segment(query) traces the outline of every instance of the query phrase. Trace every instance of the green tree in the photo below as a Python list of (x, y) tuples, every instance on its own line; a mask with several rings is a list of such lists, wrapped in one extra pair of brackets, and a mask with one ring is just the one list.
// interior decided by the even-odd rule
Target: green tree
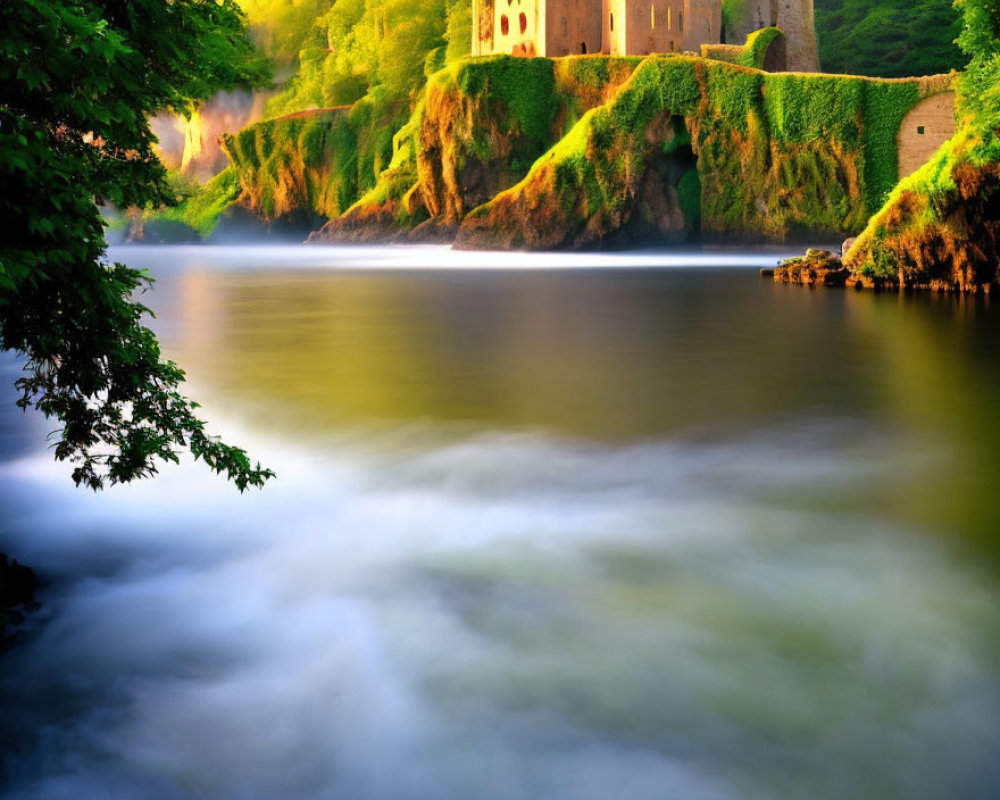
[(956, 0), (955, 6), (962, 12), (964, 25), (957, 41), (959, 46), (969, 58), (969, 65), (961, 77), (959, 85), (960, 108), (973, 124), (995, 141), (997, 127), (1000, 123), (1000, 0)]
[(821, 66), (827, 72), (893, 77), (942, 73), (961, 68), (966, 63), (955, 41), (961, 29), (960, 17), (949, 0), (815, 0), (815, 22)]
[(267, 65), (254, 54), (242, 13), (233, 0), (20, 0), (3, 4), (0, 25), (0, 347), (25, 357), (25, 375), (18, 380), (21, 407), (35, 406), (62, 426), (54, 457), (72, 462), (75, 482), (95, 489), (155, 474), (160, 461), (176, 461), (184, 448), (240, 487), (260, 486), (273, 473), (251, 463), (245, 452), (208, 435), (193, 403), (178, 391), (184, 372), (162, 357), (155, 335), (142, 323), (148, 311), (135, 297), (151, 283), (146, 273), (107, 261), (103, 229), (95, 200), (120, 207), (157, 205), (172, 201), (164, 170), (154, 154), (148, 116), (161, 109), (190, 114), (197, 102), (220, 90), (265, 83)]

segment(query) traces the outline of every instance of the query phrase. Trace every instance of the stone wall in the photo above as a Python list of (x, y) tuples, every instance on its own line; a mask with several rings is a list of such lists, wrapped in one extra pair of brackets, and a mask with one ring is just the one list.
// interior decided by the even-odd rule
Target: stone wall
[(904, 178), (928, 161), (944, 142), (953, 136), (956, 130), (955, 113), (955, 92), (945, 91), (930, 96), (922, 100), (910, 110), (901, 124), (898, 141), (898, 169), (900, 179)]
[(546, 38), (544, 54), (549, 57), (600, 53), (602, 42), (602, 4), (593, 0), (546, 0)]
[(535, 56), (545, 56), (544, 46), (538, 46), (545, 41), (544, 19), (540, 18), (538, 0), (496, 0), (494, 11), (493, 38), (492, 52), (512, 55)]
[(786, 35), (786, 62), (788, 71), (807, 72), (818, 72), (820, 68), (814, 25), (813, 0), (745, 0), (741, 12), (728, 31), (727, 42), (740, 45), (749, 34), (764, 27), (774, 26), (780, 28)]
[(684, 50), (698, 52), (702, 44), (712, 44), (720, 42), (722, 25), (721, 18), (721, 4), (713, 0), (684, 0), (683, 6), (684, 32)]
[(612, 55), (646, 55), (654, 53), (662, 54), (697, 50), (702, 43), (719, 41), (721, 29), (721, 7), (718, 0), (649, 0), (643, 3), (632, 0), (606, 0), (602, 26), (604, 39), (603, 52)]

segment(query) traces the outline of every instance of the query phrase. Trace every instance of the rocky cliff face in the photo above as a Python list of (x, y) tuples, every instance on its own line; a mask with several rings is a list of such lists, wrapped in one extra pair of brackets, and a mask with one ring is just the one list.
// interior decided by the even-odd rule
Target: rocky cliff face
[(595, 56), (560, 59), (526, 59), (501, 56), (461, 63), (435, 74), (428, 82), (425, 96), (407, 125), (395, 136), (393, 160), (376, 185), (342, 216), (329, 222), (312, 239), (350, 241), (394, 238), (450, 240), (469, 211), (522, 180), (535, 160), (560, 140), (585, 111), (606, 101), (630, 76), (640, 59)]
[(884, 81), (840, 76), (772, 74), (706, 59), (683, 57), (649, 57), (606, 103), (590, 112), (534, 166), (524, 180), (471, 212), (462, 222), (456, 243), (468, 247), (588, 247), (602, 243), (648, 239), (674, 241), (698, 233), (705, 239), (782, 241), (807, 236), (841, 236), (860, 229), (896, 182), (896, 138), (901, 119), (919, 98), (935, 90), (943, 79)]
[(362, 118), (357, 108), (303, 113), (252, 126), (224, 143), (240, 185), (239, 205), (268, 222), (303, 213), (331, 219), (311, 239), (320, 241), (455, 240), (464, 247), (587, 247), (643, 240), (675, 241), (690, 237), (779, 241), (815, 235), (840, 236), (860, 230), (897, 182), (897, 138), (901, 121), (920, 99), (946, 86), (950, 77), (897, 80), (769, 72), (713, 59), (682, 56), (619, 59), (597, 56), (556, 59), (519, 59), (502, 56), (462, 61), (433, 75), (407, 123)]
[(978, 134), (968, 127), (960, 131), (923, 167), (900, 183), (883, 209), (873, 217), (844, 259), (857, 285), (876, 288), (923, 288), (941, 291), (978, 292), (1000, 282), (1000, 145), (992, 133)]
[(389, 162), (392, 133), (406, 118), (406, 105), (382, 107), (373, 115), (373, 108), (358, 103), (353, 106), (300, 112), (253, 125), (232, 136), (224, 136), (223, 144), (240, 187), (236, 204), (266, 223), (314, 220), (338, 216), (356, 200), (359, 194), (372, 186), (376, 177)]
[(813, 0), (723, 0), (723, 13), (727, 42), (741, 45), (754, 31), (771, 26), (780, 28), (786, 36), (787, 70), (802, 72), (818, 72), (820, 68), (814, 22), (814, 9)]

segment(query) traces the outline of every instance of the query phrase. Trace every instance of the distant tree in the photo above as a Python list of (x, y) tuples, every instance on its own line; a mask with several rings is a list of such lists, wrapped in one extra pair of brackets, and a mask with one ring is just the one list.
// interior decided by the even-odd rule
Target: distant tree
[(997, 127), (1000, 123), (1000, 0), (956, 0), (956, 6), (962, 13), (963, 27), (957, 43), (969, 58), (968, 67), (960, 78), (960, 108), (978, 127), (995, 139)]
[(959, 14), (952, 5), (952, 0), (815, 0), (815, 21), (821, 66), (824, 71), (885, 77), (897, 77), (940, 73), (962, 68), (967, 60), (954, 42), (962, 29)]
[(107, 262), (103, 230), (95, 199), (120, 207), (156, 205), (171, 200), (164, 169), (154, 154), (148, 116), (161, 108), (185, 114), (218, 90), (265, 83), (268, 68), (254, 53), (240, 8), (231, 0), (21, 0), (3, 3), (0, 26), (0, 347), (25, 357), (25, 375), (17, 381), (21, 407), (35, 406), (62, 426), (54, 457), (72, 462), (75, 482), (95, 489), (155, 474), (160, 461), (176, 461), (184, 448), (243, 488), (261, 485), (273, 473), (251, 463), (245, 452), (208, 435), (193, 403), (178, 391), (184, 372), (162, 357), (156, 336), (143, 324), (148, 311), (135, 297), (151, 281), (144, 272)]

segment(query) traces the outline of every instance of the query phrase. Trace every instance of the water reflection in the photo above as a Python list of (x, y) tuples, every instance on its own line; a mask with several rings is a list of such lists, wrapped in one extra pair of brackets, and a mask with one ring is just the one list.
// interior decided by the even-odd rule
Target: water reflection
[[(496, 798), (987, 798), (1000, 787), (1000, 593), (993, 564), (998, 403), (996, 322), (984, 305), (774, 287), (746, 270), (332, 272), (302, 265), (291, 250), (281, 268), (235, 269), (230, 251), (202, 249), (180, 264), (161, 265), (155, 305), (167, 350), (187, 367), (208, 414), (280, 473), (265, 493), (242, 498), (195, 466), (169, 471), (159, 481), (95, 497), (74, 491), (43, 454), (8, 450), (0, 467), (0, 542), (53, 577), (45, 602), (51, 618), (32, 642), (2, 662), (0, 735), (7, 744), (4, 798), (176, 797), (385, 799)], [(0, 415), (0, 435), (20, 421)]]
[[(813, 295), (777, 295), (739, 271), (731, 284), (723, 270), (710, 285), (694, 272), (633, 271), (623, 274), (396, 274), (317, 274), (187, 275), (180, 279), (178, 304), (187, 318), (176, 354), (211, 391), (250, 406), (263, 398), (275, 423), (335, 426), (348, 422), (442, 420), (504, 426), (537, 426), (601, 439), (643, 436), (705, 424), (753, 424), (806, 408), (828, 412), (867, 406), (873, 388), (864, 376), (878, 356), (843, 334), (846, 295), (826, 299), (818, 314)], [(273, 414), (275, 401), (288, 416)], [(823, 357), (802, 358), (811, 351)]]

